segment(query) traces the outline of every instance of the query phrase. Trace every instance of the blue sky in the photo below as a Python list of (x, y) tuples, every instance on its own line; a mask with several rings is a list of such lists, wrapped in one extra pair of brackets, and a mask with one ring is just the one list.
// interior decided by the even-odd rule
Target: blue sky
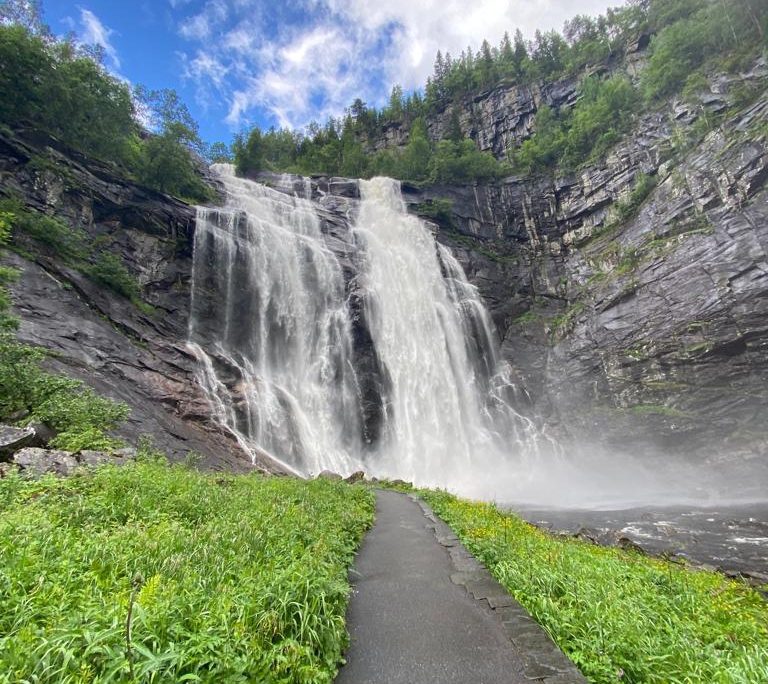
[(74, 33), (81, 42), (103, 46), (106, 66), (114, 73), (131, 82), (152, 88), (175, 87), (199, 123), (203, 139), (229, 141), (234, 133), (251, 125), (303, 127), (313, 119), (323, 121), (330, 115), (339, 115), (357, 96), (376, 106), (385, 102), (393, 84), (400, 83), (407, 91), (422, 85), (430, 73), (437, 49), (458, 54), (468, 45), (477, 50), (484, 37), (496, 45), (505, 31), (520, 28), (528, 38), (536, 28), (561, 28), (564, 21), (575, 13), (596, 14), (619, 2), (602, 0), (331, 0), (44, 0), (45, 19), (56, 34)]

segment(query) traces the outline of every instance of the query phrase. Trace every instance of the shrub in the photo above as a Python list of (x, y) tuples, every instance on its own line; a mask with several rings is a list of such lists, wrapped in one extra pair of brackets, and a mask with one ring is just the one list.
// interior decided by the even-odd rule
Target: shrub
[[(209, 201), (214, 194), (197, 173), (192, 155), (194, 150), (202, 149), (196, 125), (175, 92), (170, 90), (154, 91), (138, 88), (134, 94), (125, 82), (110, 75), (100, 62), (98, 55), (68, 40), (58, 40), (44, 27), (31, 28), (11, 23), (19, 17), (10, 15), (0, 22), (0, 123), (13, 130), (30, 125), (39, 131), (44, 131), (86, 155), (114, 163), (149, 187), (195, 201)], [(142, 140), (134, 101), (138, 101), (160, 127), (160, 133)], [(33, 3), (22, 3), (27, 8)]]
[(582, 82), (581, 97), (571, 111), (559, 116), (545, 104), (537, 111), (535, 134), (521, 145), (518, 151), (511, 154), (517, 170), (525, 173), (550, 171), (558, 167), (562, 170), (574, 169), (589, 161), (603, 157), (628, 129), (631, 123), (637, 98), (636, 91), (625, 76), (614, 76), (604, 80), (594, 77), (587, 78)]
[(49, 247), (64, 260), (71, 263), (86, 257), (88, 252), (86, 234), (82, 229), (74, 228), (59, 219), (34, 210), (27, 209), (21, 202), (14, 198), (5, 198), (0, 200), (0, 212), (4, 217), (5, 225), (11, 227), (13, 234), (21, 233)]
[(433, 219), (440, 225), (450, 229), (453, 225), (453, 200), (436, 198), (438, 199), (428, 200), (415, 206), (414, 209), (416, 213)]
[(138, 299), (140, 295), (140, 288), (138, 283), (117, 255), (109, 252), (101, 252), (96, 258), (94, 263), (86, 268), (88, 275), (97, 282), (105, 285), (114, 291), (131, 300)]
[(437, 144), (431, 164), (430, 180), (440, 183), (458, 183), (490, 180), (498, 178), (508, 173), (509, 169), (498, 161), (489, 153), (478, 150), (474, 142), (468, 138), (458, 142), (443, 140)]
[(43, 371), (39, 365), (46, 355), (41, 349), (18, 343), (10, 333), (0, 334), (0, 420), (9, 420), (15, 413), (28, 413), (27, 421), (37, 420), (47, 423), (59, 433), (51, 445), (71, 451), (86, 449), (111, 449), (123, 444), (107, 434), (129, 415), (128, 406), (99, 396), (89, 387), (79, 381)]

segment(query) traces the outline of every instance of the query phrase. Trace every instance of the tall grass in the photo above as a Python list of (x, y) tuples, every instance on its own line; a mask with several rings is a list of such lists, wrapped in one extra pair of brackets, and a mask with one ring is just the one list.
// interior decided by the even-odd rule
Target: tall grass
[(65, 480), (24, 481), (16, 475), (0, 481), (0, 683), (212, 682), (331, 683), (347, 641), (344, 619), (348, 591), (347, 570), (363, 532), (373, 520), (373, 497), (366, 489), (338, 483), (249, 476), (206, 475), (181, 467), (147, 460), (121, 469), (110, 467)]
[(547, 631), (593, 683), (675, 684), (756, 684), (768, 682), (768, 604), (753, 590), (714, 572), (695, 571), (637, 553), (595, 546), (579, 540), (558, 538), (539, 530), (514, 515), (501, 512), (493, 505), (464, 501), (444, 492), (424, 491), (420, 494), (455, 531), (462, 541)]

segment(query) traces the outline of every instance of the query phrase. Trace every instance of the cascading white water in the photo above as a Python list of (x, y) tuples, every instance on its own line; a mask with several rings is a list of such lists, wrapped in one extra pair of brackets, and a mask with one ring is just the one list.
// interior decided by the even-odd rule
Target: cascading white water
[(388, 373), (390, 388), (381, 458), (376, 466), (398, 476), (422, 482), (434, 472), (437, 463), (443, 473), (472, 466), (473, 456), (488, 444), (490, 437), (483, 423), (478, 378), (468, 353), (461, 314), (442, 275), (434, 238), (419, 220), (406, 214), (397, 182), (384, 178), (360, 182), (362, 201), (356, 228), (367, 263), (363, 276), (370, 329), (377, 353)]
[(199, 379), (215, 409), (215, 418), (228, 427), (249, 450), (263, 451), (298, 472), (316, 472), (324, 467), (346, 472), (360, 464), (358, 400), (351, 355), (350, 323), (341, 268), (320, 232), (320, 221), (311, 203), (235, 176), (233, 166), (221, 164), (214, 167), (226, 190), (226, 202), (222, 209), (199, 208), (195, 241), (189, 342), (201, 361)]
[[(401, 477), (422, 484), (458, 485), (473, 472), (492, 472), (502, 459), (528, 460), (536, 450), (537, 429), (514, 411), (508, 367), (499, 360), (493, 327), (475, 287), (469, 284), (459, 263), (446, 247), (437, 244), (426, 224), (406, 212), (398, 182), (383, 177), (360, 182), (361, 200), (349, 247), (356, 253), (354, 277), (345, 279), (338, 257), (328, 246), (309, 188), (289, 178), (281, 179), (280, 188), (293, 189), (293, 196), (235, 176), (231, 165), (214, 166), (227, 194), (223, 209), (199, 208), (194, 253), (190, 347), (200, 360), (199, 381), (209, 396), (216, 420), (230, 429), (251, 453), (265, 452), (299, 473), (314, 473), (327, 468), (344, 474), (360, 467), (378, 476)], [(369, 426), (372, 402), (377, 404), (373, 430)], [(353, 312), (352, 299), (363, 304)]]
[(467, 478), (473, 469), (484, 469), (504, 458), (504, 452), (513, 453), (519, 462), (535, 444), (536, 427), (516, 413), (503, 394), (510, 384), (506, 365), (499, 362), (492, 322), (475, 287), (468, 282), (461, 266), (447, 248), (437, 243), (425, 223), (407, 213), (398, 182), (384, 177), (360, 182), (362, 203), (355, 230), (365, 257), (364, 284), (372, 340), (391, 381), (383, 438), (375, 469), (386, 475), (402, 477), (420, 483), (454, 483)]

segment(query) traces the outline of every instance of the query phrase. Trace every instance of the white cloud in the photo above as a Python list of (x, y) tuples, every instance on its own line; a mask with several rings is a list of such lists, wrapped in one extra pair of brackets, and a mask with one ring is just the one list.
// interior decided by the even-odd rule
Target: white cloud
[(229, 71), (228, 67), (221, 63), (217, 57), (209, 51), (202, 48), (192, 57), (180, 52), (179, 56), (182, 62), (182, 74), (183, 78), (191, 80), (197, 84), (195, 99), (203, 109), (209, 109), (214, 95), (220, 98), (226, 95), (225, 79)]
[(494, 45), (498, 45), (506, 30), (512, 34), (518, 27), (529, 39), (536, 30), (560, 29), (565, 21), (575, 14), (599, 14), (615, 3), (608, 0), (580, 0), (578, 6), (567, 0), (429, 0), (325, 0), (331, 10), (348, 21), (363, 26), (374, 34), (391, 25), (401, 27), (391, 53), (395, 56), (392, 79), (407, 88), (417, 87), (423, 84), (432, 71), (435, 56), (438, 50), (457, 56), (470, 45), (476, 51), (484, 38)]
[(190, 39), (196, 39), (201, 41), (209, 39), (213, 33), (217, 31), (218, 27), (227, 19), (229, 12), (226, 0), (209, 0), (200, 13), (192, 16), (182, 23), (179, 30), (180, 34), (185, 38)]
[(110, 41), (110, 37), (114, 34), (114, 31), (103, 24), (94, 13), (89, 10), (80, 8), (81, 28), (79, 37), (82, 44), (95, 45), (103, 49), (104, 54), (109, 60), (114, 70), (119, 70), (121, 64), (117, 51)]
[[(343, 34), (336, 26), (322, 25), (297, 34), (293, 39), (285, 42), (264, 42), (241, 67), (246, 72), (254, 61), (261, 67), (258, 75), (247, 78), (234, 92), (226, 121), (235, 127), (241, 124), (249, 111), (258, 107), (268, 110), (280, 126), (303, 126), (312, 118), (321, 119), (340, 113), (348, 105), (358, 86), (357, 80), (363, 74), (349, 66), (355, 57), (356, 43), (353, 37)], [(239, 44), (237, 37), (229, 44)]]
[[(529, 39), (536, 29), (560, 28), (574, 13), (597, 14), (616, 3), (609, 0), (581, 0), (577, 9), (569, 0), (349, 0), (288, 0), (276, 5), (267, 0), (208, 0), (201, 10), (180, 22), (179, 34), (201, 47), (185, 59), (185, 75), (196, 82), (200, 93), (208, 89), (228, 101), (227, 123), (237, 128), (259, 111), (271, 114), (280, 126), (302, 127), (312, 119), (324, 120), (328, 115), (339, 115), (357, 97), (378, 105), (385, 99), (392, 84), (399, 83), (407, 90), (422, 86), (431, 73), (437, 50), (457, 56), (470, 45), (476, 51), (484, 38), (496, 46), (506, 30), (512, 33), (519, 27)], [(169, 0), (175, 8), (188, 0)]]

